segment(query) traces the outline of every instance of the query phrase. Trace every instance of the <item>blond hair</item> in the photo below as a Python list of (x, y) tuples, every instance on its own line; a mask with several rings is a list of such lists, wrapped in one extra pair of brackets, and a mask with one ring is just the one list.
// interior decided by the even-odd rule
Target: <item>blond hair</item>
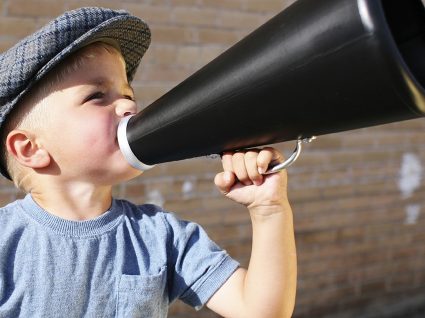
[(48, 112), (43, 101), (48, 96), (52, 93), (57, 85), (70, 74), (81, 69), (87, 59), (95, 59), (101, 52), (105, 50), (109, 53), (117, 56), (124, 61), (117, 44), (109, 41), (107, 42), (94, 42), (78, 50), (62, 61), (49, 72), (46, 76), (30, 89), (30, 90), (16, 106), (14, 110), (9, 114), (4, 124), (2, 131), (2, 136), (4, 163), (8, 172), (16, 187), (27, 193), (32, 189), (31, 178), (34, 171), (19, 164), (11, 154), (7, 150), (5, 145), (8, 134), (15, 129), (34, 131), (43, 124), (43, 120)]

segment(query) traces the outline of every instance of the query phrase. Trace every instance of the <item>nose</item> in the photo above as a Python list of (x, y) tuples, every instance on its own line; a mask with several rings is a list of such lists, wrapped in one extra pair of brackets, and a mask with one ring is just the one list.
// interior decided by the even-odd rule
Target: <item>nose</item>
[(128, 99), (122, 98), (116, 102), (116, 107), (115, 109), (117, 116), (122, 117), (128, 116), (136, 113), (137, 111), (137, 106), (135, 102), (135, 101)]

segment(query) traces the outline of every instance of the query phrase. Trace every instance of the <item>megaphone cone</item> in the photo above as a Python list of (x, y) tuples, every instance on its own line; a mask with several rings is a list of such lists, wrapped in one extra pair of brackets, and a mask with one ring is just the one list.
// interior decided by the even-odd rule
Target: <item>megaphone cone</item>
[(119, 131), (123, 153), (133, 165), (144, 170), (155, 164), (245, 148), (304, 138), (420, 117), (425, 114), (425, 98), (423, 86), (425, 82), (425, 10), (420, 0), (299, 0), (249, 35), (132, 118), (124, 119)]

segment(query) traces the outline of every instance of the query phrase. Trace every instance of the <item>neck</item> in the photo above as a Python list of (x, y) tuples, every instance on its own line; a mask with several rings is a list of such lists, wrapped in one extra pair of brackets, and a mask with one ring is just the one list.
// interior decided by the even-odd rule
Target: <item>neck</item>
[(49, 185), (49, 189), (47, 192), (43, 186), (43, 191), (39, 191), (38, 189), (32, 189), (31, 194), (34, 200), (45, 210), (54, 215), (64, 219), (78, 221), (93, 219), (99, 216), (105, 212), (110, 208), (112, 201), (112, 186), (107, 186), (101, 187), (90, 184), (73, 182), (69, 184), (59, 186)]

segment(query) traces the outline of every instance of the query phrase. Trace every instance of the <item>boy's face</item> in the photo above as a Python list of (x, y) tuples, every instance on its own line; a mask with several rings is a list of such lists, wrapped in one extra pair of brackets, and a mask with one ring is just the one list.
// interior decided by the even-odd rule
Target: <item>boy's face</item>
[(113, 53), (109, 52), (104, 49), (98, 49), (94, 58), (84, 58), (82, 65), (68, 74), (61, 82), (54, 86), (52, 92), (41, 102), (47, 115), (46, 120), (38, 133), (43, 146), (50, 154), (53, 160), (52, 173), (56, 174), (65, 181), (70, 180), (87, 181), (100, 185), (111, 185), (138, 176), (141, 172), (131, 167), (125, 160), (118, 146), (116, 132), (120, 119), (126, 115), (133, 114), (137, 111), (132, 88), (128, 84), (123, 59), (118, 56), (117, 52)]

